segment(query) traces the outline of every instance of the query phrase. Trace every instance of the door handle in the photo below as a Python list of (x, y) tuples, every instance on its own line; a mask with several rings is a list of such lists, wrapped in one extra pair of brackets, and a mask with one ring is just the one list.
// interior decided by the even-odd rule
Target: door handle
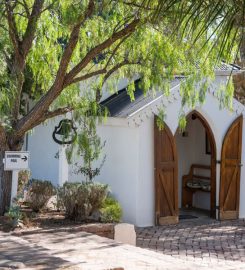
[(237, 165), (240, 167), (242, 167), (244, 165), (241, 163)]

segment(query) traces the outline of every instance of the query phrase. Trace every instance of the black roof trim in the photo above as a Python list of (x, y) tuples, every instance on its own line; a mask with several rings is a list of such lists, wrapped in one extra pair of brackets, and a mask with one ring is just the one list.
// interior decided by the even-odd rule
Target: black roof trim
[[(134, 82), (135, 84), (135, 90), (134, 94), (135, 100), (131, 101), (130, 97), (127, 92), (127, 88), (124, 88), (120, 90), (119, 91), (103, 101), (99, 104), (103, 107), (106, 107), (109, 111), (109, 116), (113, 117), (117, 117), (126, 118), (130, 115), (144, 107), (159, 97), (163, 95), (163, 93), (159, 91), (154, 94), (150, 91), (144, 95), (143, 91), (140, 87), (140, 79), (139, 79)], [(185, 77), (181, 76), (178, 76), (170, 82), (170, 88), (172, 88), (180, 83), (180, 81)]]

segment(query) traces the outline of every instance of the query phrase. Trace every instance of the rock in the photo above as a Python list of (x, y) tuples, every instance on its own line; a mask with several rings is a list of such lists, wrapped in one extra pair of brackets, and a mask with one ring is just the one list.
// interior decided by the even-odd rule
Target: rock
[(114, 229), (114, 240), (117, 240), (115, 241), (123, 243), (125, 244), (129, 244), (135, 246), (136, 246), (136, 234), (135, 230), (134, 225), (125, 223), (119, 223), (121, 224), (117, 224)]
[(7, 268), (16, 269), (25, 269), (25, 267), (26, 267), (24, 263), (20, 262), (18, 262), (7, 260), (0, 260), (0, 270), (3, 267)]

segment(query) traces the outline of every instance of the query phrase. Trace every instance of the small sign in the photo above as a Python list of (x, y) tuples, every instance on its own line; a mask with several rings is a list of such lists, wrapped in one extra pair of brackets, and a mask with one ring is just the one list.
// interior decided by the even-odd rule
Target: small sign
[(5, 154), (4, 165), (4, 169), (5, 171), (22, 170), (29, 169), (29, 152), (25, 151), (6, 151)]

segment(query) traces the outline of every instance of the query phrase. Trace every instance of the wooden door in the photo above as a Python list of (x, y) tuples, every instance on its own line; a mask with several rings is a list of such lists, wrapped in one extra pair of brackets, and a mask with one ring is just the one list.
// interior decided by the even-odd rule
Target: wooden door
[(234, 121), (228, 130), (226, 134), (223, 142), (221, 158), (221, 169), (220, 192), (220, 220), (235, 219), (239, 218), (239, 210), (240, 188), (240, 177), (241, 159), (242, 139), (242, 135), (243, 117), (241, 116)]
[(156, 123), (156, 116), (155, 119), (154, 128), (155, 152), (155, 199), (156, 225), (173, 224), (178, 223), (178, 181), (177, 174), (178, 172), (176, 146), (174, 137), (169, 129), (165, 123), (163, 131), (159, 129)]

